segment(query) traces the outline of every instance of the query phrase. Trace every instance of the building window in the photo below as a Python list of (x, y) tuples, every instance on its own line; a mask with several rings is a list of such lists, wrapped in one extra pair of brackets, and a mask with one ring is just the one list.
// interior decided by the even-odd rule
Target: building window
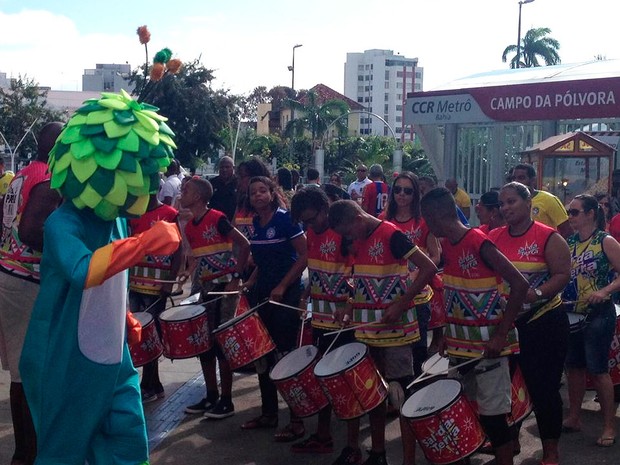
[(389, 101), (389, 94), (387, 93), (384, 94), (384, 99), (386, 102)]
[(358, 71), (363, 71), (364, 67), (362, 64), (359, 64), (358, 67)]
[(402, 94), (396, 94), (396, 100), (398, 101), (402, 101)]
[(403, 85), (402, 87), (402, 83), (401, 81), (397, 81), (396, 84), (396, 88), (398, 89), (402, 89)]
[(365, 65), (365, 70), (369, 70), (370, 69), (370, 65), (368, 64)]
[(358, 103), (363, 103), (363, 97), (358, 97), (357, 100)]
[(398, 123), (402, 122), (402, 116), (396, 116), (395, 121)]
[(371, 89), (370, 88), (369, 86), (365, 86), (364, 90), (367, 92)]
[(372, 112), (373, 110), (371, 105), (368, 109), (369, 112)]
[(385, 73), (385, 80), (389, 80), (390, 79), (390, 75), (389, 70), (386, 70)]
[(402, 104), (397, 104), (396, 107), (396, 111), (402, 111)]
[(358, 86), (358, 92), (364, 92), (364, 86)]
[(384, 112), (386, 112), (386, 114), (389, 110), (389, 104), (385, 104), (384, 107)]
[(384, 88), (387, 89), (391, 88), (390, 87), (390, 83), (387, 81), (386, 80)]
[(415, 75), (416, 79), (421, 79), (422, 77), (422, 76), (421, 72), (416, 72)]
[(364, 80), (364, 76), (362, 75), (358, 75), (358, 81), (362, 81)]

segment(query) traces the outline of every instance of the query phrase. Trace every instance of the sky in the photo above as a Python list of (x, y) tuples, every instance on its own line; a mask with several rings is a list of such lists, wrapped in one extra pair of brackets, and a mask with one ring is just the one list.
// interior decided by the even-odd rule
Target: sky
[[(97, 63), (129, 63), (133, 68), (145, 63), (145, 54), (136, 34), (137, 26), (147, 25), (151, 33), (150, 58), (161, 48), (167, 47), (183, 62), (199, 58), (206, 67), (214, 70), (213, 87), (227, 89), (236, 94), (247, 94), (258, 86), (291, 85), (291, 74), (286, 67), (291, 66), (293, 45), (302, 44), (295, 52), (295, 88), (302, 89), (321, 83), (343, 92), (345, 54), (372, 49), (389, 49), (408, 58), (418, 58), (418, 65), (424, 67), (424, 90), (431, 90), (453, 80), (481, 72), (508, 68), (500, 56), (507, 45), (517, 44), (519, 5), (517, 0), (298, 0), (178, 0), (170, 2), (134, 0), (95, 2), (68, 0), (0, 0), (0, 70), (9, 77), (26, 76), (55, 90), (81, 90), (81, 79), (84, 69), (94, 68)], [(547, 27), (560, 44), (559, 54), (564, 64), (589, 61), (598, 55), (611, 59), (620, 58), (617, 22), (620, 5), (618, 0), (537, 0), (522, 6), (522, 37), (529, 28)]]

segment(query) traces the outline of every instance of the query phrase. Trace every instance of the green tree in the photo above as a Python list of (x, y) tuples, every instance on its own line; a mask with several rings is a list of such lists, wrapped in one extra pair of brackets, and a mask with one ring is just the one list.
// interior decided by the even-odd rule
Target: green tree
[(410, 171), (414, 173), (418, 176), (427, 176), (436, 177), (433, 168), (420, 143), (417, 141), (415, 142), (406, 142), (403, 147), (403, 152), (402, 167), (403, 171)]
[(65, 121), (68, 116), (64, 113), (47, 107), (47, 90), (41, 89), (35, 81), (26, 77), (21, 76), (12, 80), (8, 89), (0, 88), (0, 130), (6, 142), (0, 136), (0, 144), (5, 146), (5, 154), (15, 150), (18, 145), (17, 151), (14, 155), (19, 158), (26, 159), (28, 153), (36, 155), (37, 147), (35, 136), (44, 125), (52, 121)]
[(160, 108), (160, 114), (169, 118), (168, 124), (175, 133), (175, 142), (178, 148), (174, 154), (184, 166), (193, 167), (199, 164), (197, 159), (205, 160), (209, 157), (215, 158), (219, 149), (224, 145), (221, 129), (237, 125), (230, 123), (228, 113), (232, 111), (231, 118), (236, 122), (240, 115), (236, 103), (238, 98), (229, 94), (227, 90), (212, 90), (211, 83), (214, 79), (213, 71), (204, 67), (204, 65), (197, 59), (185, 63), (177, 75), (167, 74), (158, 83), (145, 83), (143, 67), (133, 71), (130, 81), (136, 84), (134, 95), (139, 95), (143, 92), (145, 85), (152, 88), (144, 94), (146, 101)]
[(349, 107), (347, 103), (341, 100), (330, 100), (323, 103), (319, 103), (317, 93), (311, 90), (306, 93), (296, 100), (290, 99), (287, 102), (288, 107), (292, 110), (295, 117), (288, 122), (284, 130), (285, 137), (294, 138), (303, 138), (307, 130), (310, 134), (310, 138), (312, 151), (321, 146), (322, 139), (329, 125), (340, 116), (345, 114), (349, 111)]
[[(519, 67), (522, 68), (541, 66), (539, 62), (539, 58), (543, 60), (546, 66), (562, 63), (559, 54), (560, 45), (558, 41), (548, 36), (552, 30), (548, 28), (531, 28), (525, 35), (522, 40), (521, 46)], [(510, 61), (510, 68), (517, 68), (517, 45), (510, 45), (504, 49), (502, 56), (502, 62), (507, 62), (508, 55), (515, 53), (514, 57)]]

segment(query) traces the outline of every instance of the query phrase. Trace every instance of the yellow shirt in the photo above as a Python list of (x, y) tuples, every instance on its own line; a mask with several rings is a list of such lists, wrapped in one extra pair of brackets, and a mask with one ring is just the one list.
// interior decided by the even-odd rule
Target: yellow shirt
[(458, 187), (457, 188), (456, 192), (453, 196), (458, 207), (462, 209), (465, 208), (470, 208), (471, 206), (471, 200), (469, 196), (465, 191)]
[(531, 209), (532, 217), (534, 220), (556, 229), (561, 224), (568, 220), (568, 218), (565, 207), (557, 197), (550, 193), (545, 191), (536, 191), (536, 194), (532, 198), (532, 205)]
[(8, 187), (15, 175), (12, 171), (5, 171), (0, 177), (0, 197), (3, 197), (6, 193), (8, 189)]

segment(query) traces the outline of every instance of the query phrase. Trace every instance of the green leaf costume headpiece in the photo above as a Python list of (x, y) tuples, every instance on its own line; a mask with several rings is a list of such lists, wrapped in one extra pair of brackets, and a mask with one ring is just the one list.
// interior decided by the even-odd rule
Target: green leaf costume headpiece
[(51, 188), (58, 189), (66, 200), (71, 200), (79, 209), (92, 208), (97, 215), (105, 220), (112, 220), (118, 216), (141, 216), (146, 210), (150, 194), (158, 191), (160, 177), (159, 172), (164, 171), (174, 156), (173, 150), (176, 146), (172, 138), (174, 134), (165, 122), (167, 118), (157, 114), (158, 108), (148, 104), (135, 101), (122, 89), (120, 93), (102, 93), (100, 99), (90, 99), (72, 116), (59, 136), (49, 156), (49, 167), (51, 174)]

